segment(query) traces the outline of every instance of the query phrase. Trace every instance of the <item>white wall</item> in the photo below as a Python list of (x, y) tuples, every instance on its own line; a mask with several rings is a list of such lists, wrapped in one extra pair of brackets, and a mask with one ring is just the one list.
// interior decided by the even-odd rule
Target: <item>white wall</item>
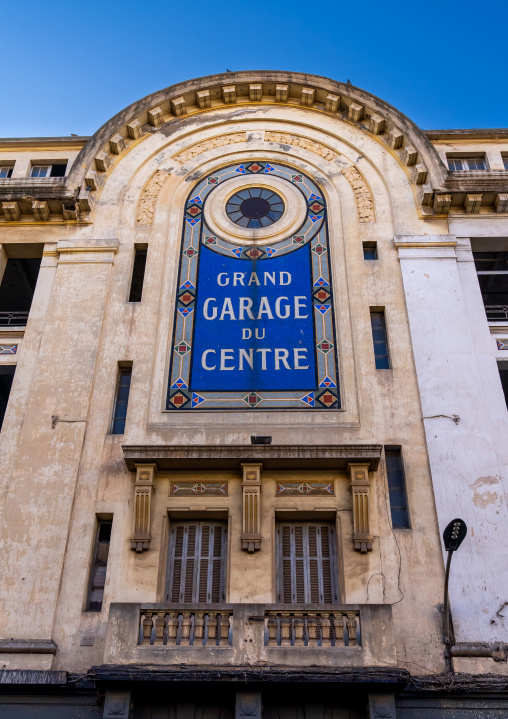
[(508, 641), (508, 621), (496, 613), (508, 598), (508, 509), (506, 504), (508, 419), (492, 344), (470, 250), (461, 242), (458, 252), (454, 236), (425, 236), (395, 237), (399, 253), (419, 385), (440, 531), (455, 517), (462, 517), (468, 525), (468, 536), (453, 559), (450, 582), (450, 595), (457, 641)]

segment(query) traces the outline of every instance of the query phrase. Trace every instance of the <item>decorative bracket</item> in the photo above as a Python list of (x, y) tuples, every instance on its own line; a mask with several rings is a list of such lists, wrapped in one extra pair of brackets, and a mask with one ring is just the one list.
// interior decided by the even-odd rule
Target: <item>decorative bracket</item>
[(242, 463), (243, 475), (242, 491), (243, 513), (242, 538), (242, 549), (251, 553), (260, 549), (261, 537), (261, 508), (260, 503), (261, 483), (260, 476), (262, 468), (262, 463)]
[(156, 464), (136, 464), (136, 479), (134, 489), (134, 517), (133, 532), (131, 536), (131, 540), (132, 548), (137, 552), (141, 552), (148, 549), (151, 536), (150, 534), (151, 514), (151, 500), (154, 490), (153, 481)]
[(373, 539), (370, 526), (370, 494), (369, 471), (369, 464), (349, 463), (348, 467), (351, 479), (351, 487), (353, 498), (353, 535), (354, 549), (363, 553), (371, 551)]

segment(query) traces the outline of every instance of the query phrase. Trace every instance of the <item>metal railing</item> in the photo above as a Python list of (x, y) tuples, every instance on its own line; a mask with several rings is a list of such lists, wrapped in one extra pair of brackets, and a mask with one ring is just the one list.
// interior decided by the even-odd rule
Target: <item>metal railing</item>
[(165, 646), (199, 645), (208, 646), (227, 646), (232, 644), (233, 626), (233, 612), (225, 610), (196, 611), (191, 609), (187, 611), (175, 610), (155, 611), (142, 609), (140, 618), (139, 635), (138, 645)]
[(310, 647), (361, 646), (360, 621), (359, 612), (304, 612), (266, 611), (265, 616), (265, 631), (264, 640), (265, 646), (296, 647)]
[(0, 314), (0, 326), (25, 326), (30, 312), (14, 312), (2, 311)]
[(508, 320), (508, 305), (485, 305), (486, 314), (489, 321), (501, 321)]

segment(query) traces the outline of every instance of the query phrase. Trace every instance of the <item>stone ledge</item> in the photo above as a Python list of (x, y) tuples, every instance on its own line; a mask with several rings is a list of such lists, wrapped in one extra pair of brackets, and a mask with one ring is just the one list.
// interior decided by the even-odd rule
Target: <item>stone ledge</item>
[(184, 469), (231, 469), (240, 471), (242, 462), (262, 462), (264, 470), (278, 469), (346, 469), (350, 462), (368, 462), (370, 471), (377, 470), (382, 452), (382, 445), (375, 444), (369, 445), (276, 445), (192, 445), (188, 446), (154, 445), (122, 445), (125, 461), (129, 470), (135, 470), (135, 465), (142, 463), (156, 463), (158, 471)]
[(33, 654), (56, 654), (57, 648), (56, 644), (52, 640), (34, 639), (0, 639), (0, 653)]

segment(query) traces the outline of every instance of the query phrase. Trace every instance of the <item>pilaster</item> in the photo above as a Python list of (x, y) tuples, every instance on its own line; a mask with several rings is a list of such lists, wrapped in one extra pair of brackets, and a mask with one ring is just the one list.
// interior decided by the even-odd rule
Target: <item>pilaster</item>
[(260, 549), (261, 541), (261, 476), (262, 464), (254, 463), (244, 463), (242, 466), (243, 473), (242, 494), (243, 515), (242, 532), (242, 549), (252, 553)]

